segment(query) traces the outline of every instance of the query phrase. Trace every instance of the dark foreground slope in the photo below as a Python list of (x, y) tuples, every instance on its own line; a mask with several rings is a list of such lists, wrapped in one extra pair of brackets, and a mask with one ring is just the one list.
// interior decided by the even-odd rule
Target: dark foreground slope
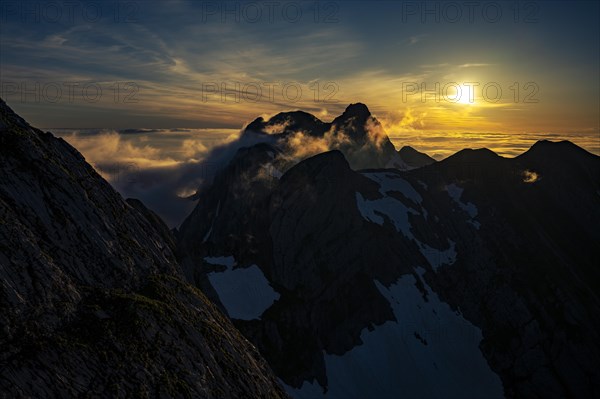
[(409, 171), (390, 169), (353, 170), (342, 151), (329, 151), (304, 160), (280, 175), (259, 173), (277, 164), (278, 150), (265, 144), (242, 149), (199, 198), (198, 206), (182, 226), (178, 239), (178, 250), (190, 275), (231, 318), (245, 336), (254, 342), (293, 396), (300, 398), (495, 397), (591, 398), (600, 395), (600, 301), (598, 295), (600, 288), (600, 158), (570, 143), (541, 141), (518, 158), (505, 159), (488, 150), (464, 150), (447, 159)]
[(138, 201), (124, 201), (93, 169), (76, 150), (60, 139), (31, 127), (0, 100), (0, 390), (5, 397), (72, 397), (82, 395), (113, 397), (182, 397), (227, 398), (252, 397), (277, 398), (285, 395), (258, 353), (199, 291), (182, 281), (175, 257), (173, 240), (166, 226)]

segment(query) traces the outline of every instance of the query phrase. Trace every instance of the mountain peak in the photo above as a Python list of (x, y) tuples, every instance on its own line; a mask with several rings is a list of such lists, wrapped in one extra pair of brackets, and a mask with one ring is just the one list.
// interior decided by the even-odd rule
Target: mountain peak
[(428, 155), (424, 153), (418, 151), (412, 147), (408, 146), (403, 146), (398, 152), (401, 158), (408, 166), (413, 167), (419, 167), (428, 165), (436, 162), (436, 160), (432, 158)]
[(556, 141), (547, 140), (539, 140), (534, 144), (531, 147), (527, 152), (532, 151), (551, 151), (561, 149), (579, 149), (581, 148), (570, 141), (566, 140)]
[(539, 140), (525, 152), (517, 157), (519, 160), (533, 160), (538, 163), (549, 165), (556, 165), (557, 161), (575, 162), (576, 160), (597, 159), (597, 156), (578, 146), (572, 142), (567, 140), (557, 141), (543, 140)]
[(359, 117), (359, 119), (365, 119), (371, 115), (370, 111), (366, 105), (362, 103), (354, 103), (347, 106), (341, 117), (347, 118), (354, 117)]
[(534, 147), (558, 145), (573, 144), (569, 141), (567, 140), (556, 141), (552, 141), (547, 139), (537, 140), (536, 143), (531, 147)]
[(259, 132), (263, 129), (265, 122), (263, 117), (259, 116), (250, 123), (244, 128), (244, 131), (250, 130), (251, 131)]
[(448, 164), (461, 164), (465, 163), (470, 164), (478, 164), (482, 165), (497, 161), (503, 159), (503, 158), (490, 149), (485, 148), (473, 149), (468, 148), (459, 151), (440, 162)]
[(260, 132), (270, 134), (282, 134), (284, 135), (297, 132), (309, 132), (310, 135), (321, 136), (328, 130), (329, 126), (313, 115), (303, 111), (298, 110), (296, 111), (281, 112), (266, 120), (262, 117), (258, 117), (252, 122), (246, 126), (245, 131)]
[(361, 103), (355, 103), (349, 105), (342, 114), (333, 120), (332, 125), (340, 127), (343, 126), (349, 127), (357, 133), (357, 137), (362, 137), (364, 133), (364, 126), (368, 119), (372, 117), (371, 113), (365, 104)]

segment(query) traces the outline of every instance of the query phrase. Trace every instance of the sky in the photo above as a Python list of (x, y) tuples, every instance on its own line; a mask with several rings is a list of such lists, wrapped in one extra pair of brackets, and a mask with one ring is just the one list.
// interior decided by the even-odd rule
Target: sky
[[(192, 164), (200, 162), (213, 147), (234, 142), (241, 128), (257, 117), (298, 109), (310, 112), (325, 121), (332, 121), (350, 103), (365, 102), (397, 147), (407, 144), (441, 159), (461, 149), (487, 147), (504, 156), (516, 156), (539, 139), (569, 139), (592, 152), (600, 154), (599, 2), (595, 1), (270, 1), (10, 1), (0, 2), (0, 96), (32, 125), (61, 134), (98, 169), (110, 161), (114, 165), (135, 165), (136, 172), (154, 170), (153, 176), (137, 180), (136, 190), (122, 188), (128, 195), (155, 189), (160, 178), (176, 170), (178, 186), (166, 185), (170, 191), (189, 192), (199, 176), (186, 182)], [(110, 180), (116, 174), (103, 173)]]
[(334, 118), (348, 103), (363, 102), (385, 123), (390, 135), (412, 130), (429, 131), (599, 133), (599, 4), (593, 1), (496, 2), (390, 1), (307, 1), (225, 2), (207, 1), (39, 2), (3, 1), (1, 8), (0, 67), (3, 97), (34, 124), (46, 128), (68, 127), (157, 128), (239, 128), (259, 115), (269, 115), (283, 110), (304, 109), (326, 120)]

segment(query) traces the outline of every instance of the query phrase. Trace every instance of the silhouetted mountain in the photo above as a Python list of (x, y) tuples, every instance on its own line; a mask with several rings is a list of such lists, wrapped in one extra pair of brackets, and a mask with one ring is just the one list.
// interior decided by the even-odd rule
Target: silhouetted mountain
[(366, 126), (368, 122), (374, 119), (371, 114), (366, 105), (359, 103), (354, 104), (350, 104), (341, 115), (334, 119), (332, 123), (336, 130), (343, 130), (353, 141), (362, 143), (367, 140), (368, 136), (367, 129), (369, 128)]
[(186, 283), (174, 255), (174, 238), (161, 220), (136, 200), (125, 201), (94, 170), (77, 151), (61, 139), (31, 127), (0, 99), (0, 274), (2, 285), (0, 291), (0, 392), (2, 397), (141, 396), (223, 398), (286, 396), (263, 359), (201, 292)]
[[(523, 155), (508, 160), (486, 149), (461, 151), (446, 159), (407, 171), (392, 169), (353, 170), (347, 150), (326, 152), (301, 161), (282, 173), (265, 173), (280, 155), (271, 145), (240, 150), (231, 163), (200, 196), (198, 206), (181, 228), (178, 252), (188, 272), (230, 316), (238, 328), (260, 350), (294, 397), (596, 397), (600, 392), (598, 367), (600, 314), (598, 265), (600, 260), (600, 158), (568, 142), (539, 142)], [(332, 123), (332, 129), (347, 129), (360, 138), (360, 126), (371, 118), (365, 106), (354, 105)]]
[(265, 132), (272, 131), (285, 136), (299, 132), (304, 132), (316, 137), (322, 137), (329, 128), (330, 124), (324, 123), (311, 114), (301, 111), (296, 111), (292, 112), (283, 112), (274, 116), (265, 122), (261, 116), (247, 126), (246, 130), (258, 132)]
[(278, 113), (267, 121), (260, 117), (249, 124), (242, 133), (242, 138), (258, 134), (270, 138), (269, 143), (275, 146), (287, 157), (295, 161), (287, 164), (287, 169), (307, 155), (334, 149), (342, 151), (354, 169), (362, 169), (372, 167), (394, 167), (402, 169), (409, 168), (400, 157), (378, 121), (371, 114), (366, 105), (358, 103), (349, 105), (344, 112), (330, 123), (324, 123), (314, 116), (305, 112), (299, 111)]
[(428, 165), (437, 161), (424, 153), (420, 152), (409, 146), (403, 146), (398, 152), (403, 161), (411, 168), (417, 168)]

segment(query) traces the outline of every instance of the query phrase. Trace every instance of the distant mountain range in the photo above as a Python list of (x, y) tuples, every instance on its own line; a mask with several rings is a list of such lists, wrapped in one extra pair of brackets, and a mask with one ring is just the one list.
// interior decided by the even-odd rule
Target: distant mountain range
[(136, 200), (123, 200), (68, 143), (31, 127), (0, 101), (0, 266), (1, 281), (0, 390), (11, 397), (100, 395), (226, 398), (232, 397), (293, 398), (387, 398), (598, 397), (600, 393), (600, 270), (600, 158), (569, 142), (540, 141), (517, 158), (503, 158), (486, 149), (464, 150), (439, 162), (408, 146), (396, 151), (380, 124), (364, 104), (353, 104), (330, 124), (302, 111), (281, 113), (267, 120), (256, 118), (241, 134), (254, 143), (239, 149), (225, 167), (196, 193), (197, 205), (178, 231), (170, 232), (158, 217)]
[[(278, 139), (241, 149), (210, 186), (198, 192), (198, 205), (178, 232), (178, 253), (187, 276), (232, 318), (236, 326), (260, 350), (294, 397), (590, 397), (599, 394), (599, 350), (600, 178), (600, 158), (568, 142), (540, 141), (520, 157), (505, 159), (488, 150), (463, 150), (439, 163), (407, 146), (397, 153), (364, 104), (353, 104), (329, 125), (304, 112), (282, 113), (265, 122), (261, 117), (247, 126), (244, 134), (267, 134)], [(296, 164), (287, 161), (295, 150), (288, 139), (299, 133), (309, 137), (327, 138), (335, 150), (309, 157)]]

